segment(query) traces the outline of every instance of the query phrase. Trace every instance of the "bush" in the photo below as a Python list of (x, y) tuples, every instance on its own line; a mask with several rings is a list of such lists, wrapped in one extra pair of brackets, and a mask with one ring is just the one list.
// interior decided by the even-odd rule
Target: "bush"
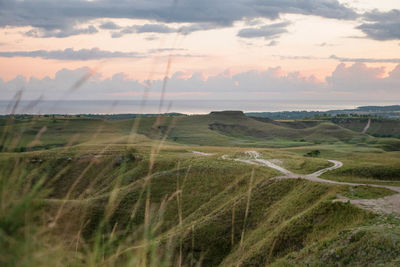
[(27, 150), (27, 148), (25, 147), (18, 147), (14, 149), (14, 152), (26, 152)]
[(318, 157), (320, 155), (320, 151), (318, 150), (313, 150), (309, 152), (304, 155), (306, 157)]

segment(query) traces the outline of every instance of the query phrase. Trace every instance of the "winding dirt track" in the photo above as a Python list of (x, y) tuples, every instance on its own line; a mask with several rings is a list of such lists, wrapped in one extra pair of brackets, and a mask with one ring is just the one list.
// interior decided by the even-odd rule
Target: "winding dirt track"
[[(367, 184), (340, 182), (322, 179), (319, 176), (326, 172), (342, 167), (344, 163), (334, 160), (328, 160), (335, 165), (331, 167), (320, 170), (311, 174), (304, 175), (294, 173), (265, 159), (261, 159), (259, 153), (255, 151), (247, 151), (246, 153), (251, 159), (233, 159), (236, 161), (243, 162), (248, 164), (263, 165), (275, 169), (284, 174), (283, 176), (274, 177), (274, 179), (296, 179), (300, 178), (315, 182), (332, 184), (354, 186), (368, 186), (382, 188), (386, 188), (396, 192), (397, 194), (377, 199), (360, 199), (352, 200), (341, 196), (333, 201), (348, 202), (361, 208), (373, 211), (379, 213), (392, 214), (400, 217), (400, 187), (394, 186)], [(225, 154), (222, 159), (229, 159)]]
[(369, 119), (366, 126), (364, 128), (362, 132), (364, 134), (367, 132), (370, 127), (371, 123), (371, 119)]

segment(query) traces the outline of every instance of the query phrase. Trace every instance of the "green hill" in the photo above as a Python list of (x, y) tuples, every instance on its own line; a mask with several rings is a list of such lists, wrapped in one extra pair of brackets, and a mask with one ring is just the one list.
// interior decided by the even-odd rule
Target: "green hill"
[[(197, 156), (179, 147), (169, 147), (153, 158), (150, 147), (111, 147), (111, 148), (101, 155), (88, 153), (85, 146), (73, 151), (39, 153), (29, 152), (22, 157), (11, 155), (1, 157), (0, 176), (3, 188), (7, 188), (7, 195), (0, 219), (0, 224), (8, 239), (0, 239), (1, 250), (7, 252), (0, 260), (4, 261), (16, 257), (19, 266), (27, 259), (21, 255), (32, 255), (32, 260), (24, 263), (45, 265), (56, 260), (59, 254), (68, 255), (69, 251), (75, 251), (74, 256), (64, 260), (64, 265), (117, 265), (127, 259), (139, 262), (148, 257), (148, 265), (175, 265), (180, 261), (183, 265), (224, 266), (240, 265), (255, 266), (285, 263), (297, 265), (306, 257), (308, 262), (313, 264), (349, 262), (360, 265), (398, 260), (399, 233), (391, 230), (383, 235), (372, 214), (345, 203), (331, 203), (337, 194), (347, 192), (347, 187), (314, 183), (302, 180), (292, 180), (278, 181), (270, 178), (279, 173), (271, 169), (221, 159), (219, 154), (207, 157)], [(19, 181), (40, 181), (36, 195), (28, 195), (20, 201), (18, 183), (13, 183), (8, 177), (15, 177)], [(372, 254), (367, 260), (361, 256), (364, 248)], [(41, 213), (42, 219), (26, 215), (36, 211)], [(50, 251), (44, 244), (61, 243)], [(28, 226), (32, 235), (18, 235), (19, 231), (25, 232)], [(340, 251), (332, 251), (346, 243), (351, 243)], [(4, 168), (19, 165), (18, 169)], [(31, 182), (32, 190), (38, 184)], [(51, 240), (44, 241), (50, 234)]]
[[(400, 120), (382, 119), (374, 118), (370, 118), (370, 126), (366, 132), (368, 134), (377, 137), (389, 137), (400, 138)], [(369, 119), (367, 118), (331, 118), (330, 121), (345, 128), (358, 132), (362, 132), (368, 123)]]
[(331, 116), (346, 117), (350, 116), (363, 117), (379, 117), (393, 119), (400, 119), (400, 105), (393, 105), (391, 106), (364, 106), (358, 107), (354, 109), (330, 110), (326, 111), (291, 111), (269, 112), (253, 112), (245, 113), (249, 116), (259, 117), (264, 118), (269, 118), (281, 120), (299, 120), (307, 118), (318, 117)]
[(47, 149), (89, 143), (113, 143), (127, 144), (139, 139), (143, 142), (148, 142), (164, 139), (169, 142), (193, 145), (226, 146), (259, 147), (287, 147), (306, 146), (316, 144), (332, 144), (336, 143), (359, 144), (381, 147), (387, 150), (396, 150), (400, 148), (400, 141), (396, 139), (380, 138), (375, 137), (397, 136), (398, 132), (397, 121), (387, 120), (373, 120), (367, 134), (362, 134), (360, 129), (365, 126), (366, 121), (360, 119), (292, 121), (276, 121), (269, 119), (248, 117), (240, 111), (226, 111), (222, 112), (213, 112), (207, 115), (177, 116), (152, 116), (116, 121), (111, 121), (73, 116), (28, 116), (11, 119), (6, 117), (0, 119), (0, 128), (3, 140), (0, 148), (4, 151), (10, 151), (20, 152)]
[[(337, 142), (354, 143), (372, 143), (376, 141), (373, 137), (360, 133), (357, 125), (353, 123), (351, 129), (346, 125), (324, 120), (302, 121), (276, 121), (264, 118), (256, 118), (248, 117), (240, 111), (226, 111), (222, 112), (213, 112), (207, 115), (177, 116), (156, 116), (117, 121), (108, 121), (104, 120), (78, 117), (30, 117), (23, 119), (12, 119), (12, 125), (7, 126), (7, 119), (2, 119), (2, 125), (0, 129), (8, 136), (3, 143), (3, 148), (7, 151), (24, 151), (45, 149), (89, 142), (107, 142), (111, 140), (121, 143), (128, 143), (132, 132), (136, 132), (151, 139), (162, 139), (183, 144), (202, 145), (230, 146), (265, 147), (277, 147), (300, 146), (322, 143), (333, 143)], [(17, 146), (8, 141), (20, 138)]]
[[(279, 122), (267, 119), (252, 118), (239, 111), (226, 111), (222, 112), (213, 112), (208, 115), (195, 115), (170, 118), (165, 118), (157, 127), (163, 134), (168, 133), (168, 139), (181, 143), (201, 145), (244, 146), (295, 146), (309, 144), (319, 142), (334, 142), (338, 141), (347, 142), (358, 142), (361, 140), (369, 140), (369, 137), (342, 127), (327, 121), (311, 121)], [(155, 124), (155, 117), (150, 123), (140, 127), (139, 132), (146, 135), (150, 136), (154, 129), (149, 126)]]

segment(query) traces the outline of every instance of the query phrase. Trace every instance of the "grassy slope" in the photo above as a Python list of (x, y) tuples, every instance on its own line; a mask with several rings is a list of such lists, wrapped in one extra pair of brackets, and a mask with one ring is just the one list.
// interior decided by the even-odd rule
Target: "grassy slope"
[(342, 231), (335, 237), (322, 242), (316, 243), (305, 249), (291, 253), (275, 262), (272, 266), (341, 266), (349, 265), (354, 266), (398, 266), (400, 262), (400, 258), (398, 250), (400, 246), (400, 242), (399, 219), (394, 218), (390, 217), (380, 217), (373, 219), (374, 223), (367, 224), (361, 227), (349, 228)]
[[(230, 146), (265, 147), (276, 147), (303, 146), (318, 143), (328, 143), (343, 142), (355, 144), (360, 143), (368, 143), (395, 149), (400, 145), (398, 140), (387, 140), (383, 141), (339, 126), (327, 121), (308, 121), (278, 122), (270, 120), (262, 120), (248, 117), (241, 113), (218, 112), (207, 115), (179, 116), (171, 117), (150, 117), (111, 122), (98, 119), (72, 118), (73, 119), (43, 117), (31, 119), (13, 121), (11, 126), (7, 127), (6, 119), (2, 119), (0, 125), (1, 132), (7, 132), (8, 142), (2, 143), (9, 151), (31, 150), (76, 144), (87, 142), (101, 142), (106, 143), (110, 140), (121, 143), (129, 142), (128, 138), (132, 132), (137, 132), (153, 139), (158, 139), (166, 136), (169, 140), (184, 144)], [(17, 140), (18, 145), (11, 143)]]
[[(210, 123), (221, 122), (243, 126), (256, 131), (282, 135), (289, 128), (245, 118), (221, 117), (219, 113), (216, 118), (212, 116), (195, 116), (175, 118), (169, 117), (155, 125), (156, 118), (143, 119), (138, 131), (148, 136), (129, 137), (134, 121), (105, 122), (100, 120), (40, 120), (34, 123), (21, 122), (9, 131), (6, 146), (11, 152), (14, 147), (29, 146), (36, 137), (42, 144), (67, 144), (75, 140), (70, 147), (19, 153), (0, 153), (0, 174), (1, 184), (0, 246), (4, 252), (0, 261), (22, 265), (37, 264), (43, 265), (84, 264), (98, 265), (109, 259), (108, 265), (118, 264), (113, 255), (126, 249), (133, 249), (134, 260), (143, 259), (143, 255), (156, 252), (146, 243), (159, 244), (157, 255), (173, 254), (167, 261), (176, 263), (181, 251), (182, 261), (189, 264), (201, 262), (205, 265), (258, 265), (276, 263), (297, 265), (306, 259), (311, 263), (325, 262), (334, 265), (332, 258), (344, 263), (349, 260), (363, 264), (361, 249), (368, 249), (371, 256), (370, 263), (391, 262), (396, 259), (396, 244), (400, 234), (393, 230), (382, 238), (371, 215), (348, 204), (330, 202), (338, 193), (349, 194), (348, 187), (323, 185), (300, 180), (277, 181), (268, 179), (279, 174), (274, 170), (221, 159), (222, 154), (241, 156), (247, 148), (192, 146), (164, 144), (161, 151), (157, 152), (159, 141), (147, 137), (158, 139), (171, 130), (170, 137), (186, 138), (183, 142), (222, 145), (255, 143), (261, 140), (246, 137), (242, 130), (226, 135), (208, 128)], [(296, 172), (310, 173), (327, 166), (327, 159), (338, 159), (345, 163), (344, 171), (326, 175), (331, 178), (348, 180), (357, 178), (353, 171), (371, 164), (399, 170), (399, 152), (388, 152), (371, 146), (359, 147), (344, 143), (281, 149), (259, 149), (265, 158), (281, 160), (284, 166)], [(300, 136), (309, 131), (313, 137), (330, 133), (336, 138), (346, 136), (349, 132), (327, 124), (306, 126)], [(20, 197), (28, 194), (41, 177), (45, 180), (41, 191), (32, 198), (33, 202)], [(378, 197), (388, 192), (372, 192), (363, 188), (353, 195)], [(361, 230), (366, 233), (349, 246), (343, 247), (343, 243)], [(320, 149), (322, 158), (303, 158), (304, 154), (313, 149)], [(192, 154), (191, 149), (217, 154), (207, 157)], [(111, 243), (97, 241), (99, 236), (110, 238)], [(371, 238), (377, 244), (365, 247), (367, 238)], [(59, 215), (59, 219), (52, 229), (47, 226)], [(46, 126), (48, 130), (38, 137), (37, 132)], [(48, 244), (54, 248), (49, 250), (38, 243)], [(48, 261), (44, 263), (40, 255), (47, 255)], [(115, 257), (122, 261), (127, 254)], [(330, 253), (335, 248), (342, 248), (336, 253)], [(377, 246), (390, 254), (381, 253)], [(374, 173), (369, 180), (378, 179)], [(167, 125), (176, 125), (169, 130)]]
[[(391, 137), (400, 138), (400, 120), (380, 119), (371, 119), (371, 123), (369, 128), (366, 133), (378, 137)], [(368, 122), (368, 118), (336, 118), (331, 120), (333, 122), (342, 127), (350, 129), (357, 132), (362, 132), (364, 128)]]
[[(180, 143), (203, 145), (256, 146), (256, 147), (265, 146), (281, 146), (279, 147), (305, 145), (317, 142), (334, 142), (338, 141), (353, 142), (367, 141), (371, 138), (340, 127), (329, 122), (325, 122), (306, 124), (299, 122), (299, 125), (267, 121), (261, 121), (248, 117), (241, 113), (232, 113), (222, 112), (220, 113), (212, 113), (209, 115), (202, 115), (186, 116), (178, 118), (173, 126), (169, 135), (171, 139)], [(165, 123), (163, 127), (169, 127)], [(293, 130), (296, 126), (298, 129)]]
[[(181, 239), (183, 260), (188, 263), (200, 261), (205, 265), (230, 265), (240, 262), (244, 265), (266, 264), (323, 241), (338, 237), (339, 231), (351, 228), (370, 221), (371, 215), (349, 205), (329, 202), (339, 192), (344, 192), (345, 188), (313, 183), (301, 180), (276, 181), (267, 179), (279, 173), (264, 167), (255, 168), (250, 195), (249, 190), (253, 166), (220, 159), (220, 154), (209, 157), (203, 157), (188, 153), (185, 147), (168, 147), (160, 153), (152, 169), (150, 202), (152, 211), (150, 217), (153, 225), (161, 223), (154, 233), (154, 238), (163, 242), (172, 236), (176, 247)], [(30, 181), (45, 174), (46, 180), (45, 187), (54, 189), (46, 196), (45, 206), (48, 216), (53, 217), (63, 202), (58, 200), (64, 198), (68, 190), (78, 177), (87, 167), (89, 162), (94, 162), (76, 186), (65, 205), (58, 223), (52, 231), (66, 244), (66, 250), (73, 249), (77, 244), (76, 236), (80, 231), (88, 243), (99, 230), (104, 234), (114, 231), (123, 236), (134, 236), (140, 240), (145, 217), (145, 196), (140, 197), (149, 167), (149, 147), (133, 147), (126, 149), (122, 145), (118, 150), (114, 146), (101, 158), (88, 158), (84, 151), (70, 153), (71, 161), (62, 158), (55, 158), (52, 152), (34, 152), (26, 153), (19, 171), (28, 170)], [(16, 157), (3, 157), (1, 162), (9, 166), (22, 154), (12, 154)], [(111, 194), (118, 184), (118, 198), (112, 205), (108, 205)], [(101, 218), (109, 214), (106, 226), (99, 229)], [(176, 196), (171, 198), (177, 190), (182, 190), (178, 204)], [(215, 148), (208, 148), (206, 152), (216, 152), (225, 153)], [(130, 218), (133, 208), (138, 205), (134, 218)], [(114, 161), (119, 156), (124, 161), (120, 164)], [(32, 158), (40, 158), (42, 162), (32, 162)], [(179, 226), (179, 213), (183, 218)], [(168, 203), (162, 208), (166, 198)], [(178, 256), (178, 249), (173, 255)], [(247, 202), (249, 206), (246, 216)], [(3, 171), (8, 169), (1, 166)]]
[[(359, 182), (370, 182), (395, 181), (399, 179), (400, 170), (398, 152), (399, 140), (386, 138), (382, 139), (372, 138), (339, 127), (329, 122), (312, 121), (308, 122), (278, 122), (267, 119), (258, 120), (247, 117), (240, 113), (231, 113), (224, 112), (207, 115), (168, 117), (163, 117), (159, 120), (155, 117), (148, 117), (137, 120), (129, 120), (112, 122), (95, 119), (55, 117), (55, 119), (42, 117), (31, 120), (17, 120), (7, 127), (7, 121), (2, 119), (0, 125), (3, 141), (3, 150), (10, 151), (41, 150), (78, 144), (85, 145), (86, 149), (90, 150), (91, 144), (124, 144), (131, 143), (152, 144), (152, 140), (147, 138), (158, 139), (167, 136), (169, 141), (176, 141), (180, 143), (204, 145), (258, 147), (282, 147), (303, 146), (289, 151), (295, 151), (300, 152), (299, 157), (293, 157), (293, 153), (269, 155), (270, 159), (278, 158), (282, 161), (283, 166), (295, 172), (302, 173), (308, 173), (327, 166), (328, 162), (317, 159), (306, 159), (301, 156), (314, 149), (321, 149), (323, 158), (341, 160), (345, 163), (344, 167), (326, 175), (327, 178)], [(143, 135), (133, 138), (130, 134), (135, 128), (135, 122), (139, 122), (137, 130)], [(393, 152), (382, 157), (382, 148)], [(210, 129), (210, 125), (217, 125), (214, 130)], [(322, 143), (317, 146), (309, 146), (316, 143)], [(333, 142), (333, 146), (325, 145)]]
[(319, 145), (308, 147), (287, 148), (283, 150), (289, 153), (295, 153), (300, 156), (313, 149), (317, 149), (321, 151), (320, 158), (327, 159), (334, 159), (342, 161), (344, 165), (343, 167), (327, 173), (322, 176), (324, 178), (333, 180), (360, 183), (389, 184), (396, 185), (400, 185), (400, 151), (384, 151), (383, 149), (371, 146), (364, 145), (364, 146), (357, 145), (357, 146), (346, 144), (338, 144), (336, 145)]

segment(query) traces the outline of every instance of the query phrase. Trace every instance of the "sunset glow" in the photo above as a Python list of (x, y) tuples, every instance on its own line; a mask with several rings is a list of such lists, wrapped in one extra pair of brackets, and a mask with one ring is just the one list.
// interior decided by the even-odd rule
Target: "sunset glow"
[[(400, 4), (397, 0), (375, 1), (369, 0), (353, 1), (319, 0), (304, 5), (297, 3), (285, 4), (278, 1), (265, 1), (260, 8), (253, 1), (204, 3), (188, 1), (165, 2), (151, 1), (138, 1), (135, 5), (117, 1), (75, 1), (57, 5), (50, 1), (3, 1), (0, 13), (0, 78), (1, 100), (11, 99), (17, 90), (24, 88), (24, 99), (34, 99), (42, 95), (47, 99), (58, 99), (67, 88), (66, 81), (56, 75), (61, 71), (71, 84), (88, 70), (97, 72), (89, 80), (102, 90), (91, 90), (84, 85), (77, 93), (71, 93), (70, 99), (104, 99), (126, 97), (134, 98), (141, 94), (146, 80), (158, 85), (166, 75), (170, 80), (166, 89), (170, 97), (182, 97), (217, 98), (222, 94), (234, 99), (249, 98), (255, 95), (286, 97), (287, 91), (295, 98), (338, 96), (342, 95), (355, 96), (363, 90), (363, 98), (374, 98), (393, 99), (399, 96), (400, 82), (399, 66), (400, 60)], [(150, 97), (159, 95), (156, 86), (151, 88)], [(70, 11), (56, 18), (50, 12)], [(95, 12), (95, 8), (109, 10), (100, 15)], [(170, 11), (172, 15), (160, 10), (160, 5)], [(30, 11), (29, 16), (22, 16), (26, 10)], [(132, 12), (123, 12), (124, 7)]]

